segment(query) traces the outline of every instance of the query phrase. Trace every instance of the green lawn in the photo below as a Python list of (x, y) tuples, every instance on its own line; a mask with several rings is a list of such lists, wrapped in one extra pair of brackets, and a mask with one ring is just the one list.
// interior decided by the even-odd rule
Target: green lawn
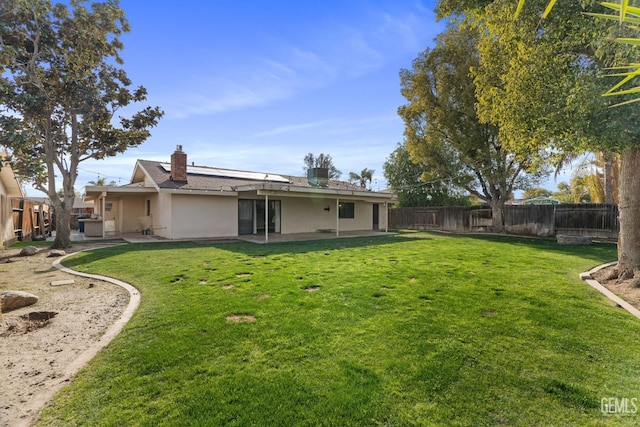
[[(601, 399), (640, 399), (640, 322), (579, 280), (578, 273), (616, 257), (616, 246), (603, 244), (581, 247), (559, 246), (553, 241), (489, 236), (460, 236), (410, 232), (400, 236), (259, 245), (247, 243), (160, 243), (121, 246), (79, 254), (64, 264), (81, 271), (110, 275), (134, 284), (142, 293), (141, 307), (122, 333), (43, 411), (39, 425), (180, 425), (330, 426), (485, 425), (635, 425), (639, 420), (632, 414), (602, 414)], [(255, 322), (230, 322), (228, 315), (244, 321), (255, 317)]]

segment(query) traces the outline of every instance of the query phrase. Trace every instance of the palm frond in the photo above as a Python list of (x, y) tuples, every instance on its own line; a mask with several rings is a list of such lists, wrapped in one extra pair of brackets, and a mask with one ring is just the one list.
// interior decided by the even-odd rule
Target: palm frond
[(619, 103), (610, 106), (607, 108), (612, 108), (619, 107), (625, 105), (632, 104), (630, 103), (640, 102), (640, 98), (636, 98), (629, 100)]
[(557, 0), (550, 0), (549, 3), (546, 8), (541, 17), (543, 20), (548, 16), (555, 4)]
[[(598, 18), (619, 21), (619, 16), (617, 15), (612, 15), (608, 14), (598, 13), (585, 12), (584, 15), (586, 15)], [(633, 24), (640, 24), (640, 17), (636, 18), (637, 17), (632, 17), (628, 16), (625, 18), (625, 22)]]
[(615, 38), (614, 40), (618, 42), (629, 44), (636, 45), (640, 46), (640, 38)]
[[(640, 76), (640, 67), (637, 67), (631, 71), (624, 73), (615, 73), (610, 76), (625, 77), (615, 85), (604, 94), (608, 96), (613, 93), (618, 89), (636, 77)], [(618, 93), (620, 92), (615, 92)]]
[(621, 65), (609, 67), (604, 68), (607, 70), (622, 69), (636, 68), (640, 67), (640, 63), (631, 62), (626, 65)]
[(617, 96), (621, 95), (638, 94), (640, 93), (640, 86), (636, 87), (615, 92), (609, 92), (609, 91), (602, 95), (603, 96)]
[(620, 12), (618, 18), (622, 20), (628, 19), (628, 15), (633, 15), (640, 16), (640, 7), (634, 7), (628, 5), (628, 0), (623, 0), (622, 4), (606, 2), (599, 3), (603, 6), (616, 11), (616, 12)]
[(521, 12), (525, 2), (525, 0), (519, 0), (514, 17), (517, 20)]

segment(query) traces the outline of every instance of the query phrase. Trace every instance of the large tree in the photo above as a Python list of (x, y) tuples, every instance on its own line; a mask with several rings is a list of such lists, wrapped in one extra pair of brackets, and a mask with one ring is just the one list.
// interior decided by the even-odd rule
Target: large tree
[[(632, 277), (640, 268), (640, 182), (635, 175), (640, 167), (640, 134), (637, 104), (623, 104), (635, 101), (633, 88), (626, 96), (620, 89), (634, 82), (631, 78), (611, 90), (614, 80), (602, 78), (607, 67), (636, 61), (638, 55), (629, 46), (609, 41), (612, 36), (627, 36), (634, 31), (607, 19), (597, 19), (585, 13), (600, 15), (606, 10), (594, 1), (573, 2), (569, 1), (557, 2), (551, 15), (541, 22), (538, 14), (548, 6), (548, 0), (527, 0), (518, 20), (514, 20), (517, 3), (509, 0), (468, 0), (461, 4), (451, 0), (441, 0), (438, 9), (442, 16), (462, 16), (482, 28), (483, 39), (480, 44), (481, 66), (473, 71), (479, 94), (478, 112), (483, 121), (495, 124), (505, 133), (504, 142), (513, 147), (537, 147), (561, 153), (604, 152), (609, 158), (620, 154), (620, 171), (619, 186), (620, 230), (618, 246), (619, 270), (622, 278)], [(619, 95), (615, 98), (599, 96), (603, 93)], [(629, 8), (628, 12), (640, 14), (640, 9)]]
[[(67, 4), (60, 3), (54, 4), (47, 0), (0, 0), (0, 143), (9, 150), (12, 167), (22, 176), (32, 181), (35, 188), (47, 194), (56, 211), (56, 237), (52, 247), (62, 248), (70, 246), (70, 215), (75, 195), (74, 186), (78, 173), (78, 164), (89, 159), (100, 159), (120, 153), (145, 141), (150, 135), (149, 128), (155, 126), (162, 115), (160, 108), (147, 107), (127, 117), (116, 117), (116, 112), (132, 103), (144, 101), (147, 93), (144, 87), (131, 88), (131, 83), (124, 70), (118, 67), (123, 63), (119, 53), (123, 47), (119, 37), (129, 30), (124, 11), (118, 7), (118, 0), (110, 0), (85, 6), (83, 1), (72, 0)], [(58, 195), (56, 178), (62, 181), (62, 196)]]
[(398, 197), (398, 207), (436, 206), (464, 206), (469, 205), (469, 198), (464, 195), (462, 191), (450, 185), (449, 180), (441, 180), (431, 174), (432, 170), (423, 163), (413, 160), (405, 144), (399, 144), (389, 156), (383, 165), (384, 175), (393, 191)]
[(413, 63), (412, 70), (401, 70), (402, 95), (410, 102), (397, 110), (405, 123), (405, 135), (407, 147), (413, 159), (425, 164), (434, 178), (447, 181), (486, 202), (492, 208), (493, 228), (496, 232), (504, 232), (503, 206), (514, 190), (530, 187), (538, 178), (545, 160), (542, 152), (537, 150), (517, 151), (508, 149), (501, 139), (498, 126), (488, 123), (482, 123), (477, 114), (476, 88), (470, 71), (479, 65), (478, 34), (475, 29), (452, 22), (436, 41), (436, 46), (423, 52)]

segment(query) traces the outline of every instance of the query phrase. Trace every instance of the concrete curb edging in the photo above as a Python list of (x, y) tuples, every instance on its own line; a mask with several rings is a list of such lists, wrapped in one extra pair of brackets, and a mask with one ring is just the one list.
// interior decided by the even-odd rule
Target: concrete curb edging
[(129, 303), (118, 320), (112, 324), (98, 340), (82, 353), (66, 368), (65, 373), (68, 377), (74, 376), (79, 370), (83, 366), (111, 341), (115, 338), (122, 329), (131, 318), (140, 304), (140, 293), (135, 287), (125, 282), (110, 277), (79, 272), (72, 270), (61, 265), (60, 262), (69, 256), (76, 254), (72, 253), (54, 261), (52, 265), (56, 268), (64, 272), (82, 277), (91, 278), (108, 282), (114, 284), (123, 288), (129, 292), (130, 298)]
[(617, 260), (609, 263), (603, 264), (588, 271), (580, 274), (580, 279), (584, 281), (624, 309), (637, 318), (640, 319), (640, 311), (627, 302), (622, 299), (598, 282), (599, 281), (594, 280), (592, 274), (604, 268), (617, 264)]
[(83, 251), (78, 251), (66, 255), (54, 261), (52, 266), (66, 273), (74, 275), (108, 282), (121, 287), (128, 291), (129, 295), (129, 303), (121, 315), (112, 325), (107, 328), (102, 336), (74, 359), (64, 370), (61, 375), (57, 384), (40, 393), (32, 402), (32, 404), (24, 408), (32, 415), (25, 419), (22, 419), (20, 425), (30, 425), (39, 412), (63, 386), (67, 384), (79, 371), (83, 367), (102, 349), (108, 345), (121, 331), (131, 318), (137, 309), (140, 303), (140, 292), (133, 286), (125, 282), (110, 277), (79, 272), (65, 267), (61, 265), (61, 261), (70, 256)]

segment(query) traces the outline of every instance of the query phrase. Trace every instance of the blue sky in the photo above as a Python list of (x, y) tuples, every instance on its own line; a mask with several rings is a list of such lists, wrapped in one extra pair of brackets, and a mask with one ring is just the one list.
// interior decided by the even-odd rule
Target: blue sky
[[(273, 0), (155, 1), (121, 0), (120, 5), (126, 12), (132, 30), (122, 38), (124, 67), (134, 84), (145, 86), (149, 91), (148, 104), (162, 107), (166, 114), (144, 144), (110, 159), (82, 162), (76, 189), (82, 193), (87, 182), (102, 177), (121, 185), (129, 182), (136, 159), (168, 161), (177, 144), (182, 145), (189, 162), (201, 165), (303, 176), (303, 158), (309, 152), (330, 154), (345, 181), (350, 171), (359, 172), (364, 168), (375, 169), (373, 189), (386, 188), (381, 165), (403, 138), (403, 124), (396, 111), (405, 102), (400, 93), (399, 70), (410, 66), (419, 53), (433, 44), (434, 37), (444, 29), (444, 23), (436, 23), (433, 12), (435, 0), (349, 0), (299, 1)], [(28, 193), (33, 196), (42, 195), (29, 187)]]

